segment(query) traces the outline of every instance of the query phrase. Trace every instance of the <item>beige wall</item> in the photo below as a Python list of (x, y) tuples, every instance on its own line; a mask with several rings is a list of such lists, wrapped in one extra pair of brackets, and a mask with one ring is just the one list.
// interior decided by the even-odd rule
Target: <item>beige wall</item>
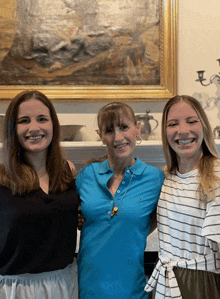
[(216, 59), (220, 58), (220, 0), (179, 0), (179, 26), (178, 49), (178, 94), (187, 94), (191, 95), (196, 92), (206, 93), (211, 96), (215, 96), (216, 87), (213, 83), (211, 87), (202, 87), (199, 83), (194, 81), (197, 77), (196, 70), (206, 70), (206, 78), (210, 78), (210, 76), (220, 71), (220, 68)]

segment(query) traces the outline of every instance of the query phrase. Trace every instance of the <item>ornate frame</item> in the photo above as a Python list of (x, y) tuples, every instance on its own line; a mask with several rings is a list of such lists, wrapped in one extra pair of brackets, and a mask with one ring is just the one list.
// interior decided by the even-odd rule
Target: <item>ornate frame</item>
[(102, 85), (92, 86), (68, 86), (62, 85), (62, 87), (57, 85), (46, 86), (40, 85), (0, 85), (0, 100), (11, 99), (19, 92), (26, 89), (36, 89), (41, 91), (46, 94), (49, 98), (59, 100), (86, 100), (84, 101), (93, 100), (131, 100), (135, 101), (140, 100), (160, 100), (169, 98), (177, 94), (177, 4), (178, 0), (161, 0), (161, 7), (160, 38), (161, 42), (160, 49), (160, 85), (114, 85), (106, 86)]

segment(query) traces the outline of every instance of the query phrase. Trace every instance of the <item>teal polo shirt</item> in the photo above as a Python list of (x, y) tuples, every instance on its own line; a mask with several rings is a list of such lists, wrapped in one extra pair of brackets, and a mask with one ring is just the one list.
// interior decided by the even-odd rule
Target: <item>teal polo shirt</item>
[[(108, 161), (93, 163), (87, 166), (81, 170), (76, 179), (76, 184), (78, 193), (81, 199), (81, 210), (86, 221), (82, 229), (78, 262), (79, 292), (80, 298), (85, 299), (93, 298), (96, 299), (135, 299), (148, 298), (148, 294), (144, 290), (146, 282), (144, 267), (144, 251), (146, 247), (146, 241), (150, 226), (150, 215), (157, 205), (160, 192), (164, 179), (164, 175), (162, 171), (152, 166), (145, 164), (137, 158), (134, 166), (125, 169), (125, 174), (115, 194), (114, 199), (107, 187), (107, 183), (113, 174), (113, 170), (110, 167)], [(119, 202), (117, 215), (112, 217), (111, 214), (115, 203)], [(120, 200), (126, 191), (124, 198)], [(133, 171), (134, 173), (130, 184)]]

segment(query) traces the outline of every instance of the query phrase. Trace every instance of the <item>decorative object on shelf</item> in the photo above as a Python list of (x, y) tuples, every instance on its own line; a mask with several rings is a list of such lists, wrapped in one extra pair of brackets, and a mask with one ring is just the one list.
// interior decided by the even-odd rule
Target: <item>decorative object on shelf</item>
[(216, 126), (213, 131), (214, 139), (220, 139), (220, 126)]
[[(210, 78), (210, 82), (208, 84), (204, 84), (203, 81), (207, 80), (204, 78), (204, 74), (205, 70), (199, 70), (201, 71), (197, 71), (198, 75), (198, 79), (194, 81), (198, 81), (204, 86), (208, 86), (213, 83), (214, 79), (218, 78), (216, 79), (218, 79), (218, 83), (220, 83), (220, 76), (216, 74), (212, 75)], [(220, 59), (215, 60), (219, 62), (219, 67), (220, 65)], [(219, 73), (220, 75), (220, 72)]]
[(61, 141), (74, 141), (75, 138), (77, 134), (81, 128), (86, 127), (83, 125), (62, 125), (60, 126), (61, 136)]
[[(136, 119), (141, 122), (141, 136), (143, 140), (147, 140), (152, 132), (156, 129), (158, 125), (158, 121), (151, 116), (149, 115), (150, 111), (151, 110), (147, 109), (145, 114), (136, 115)], [(153, 130), (152, 129), (150, 124), (150, 120), (154, 120), (156, 123), (156, 124)]]

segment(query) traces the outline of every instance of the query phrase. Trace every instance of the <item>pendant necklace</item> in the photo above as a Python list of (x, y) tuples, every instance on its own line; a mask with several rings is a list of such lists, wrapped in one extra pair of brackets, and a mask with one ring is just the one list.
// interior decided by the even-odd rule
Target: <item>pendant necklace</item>
[(111, 215), (112, 218), (114, 215), (117, 215), (119, 209), (118, 206), (122, 200), (125, 196), (130, 186), (134, 175), (136, 164), (136, 162), (134, 168), (134, 169), (129, 183), (127, 188), (124, 194), (118, 203), (116, 204), (115, 198), (113, 195), (113, 199), (115, 203), (115, 207), (114, 205)]

